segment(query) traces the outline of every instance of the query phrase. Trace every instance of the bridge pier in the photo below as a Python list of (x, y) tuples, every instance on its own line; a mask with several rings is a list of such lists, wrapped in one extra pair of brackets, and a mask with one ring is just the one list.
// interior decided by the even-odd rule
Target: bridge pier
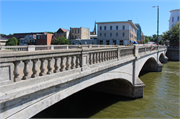
[(167, 63), (168, 62), (168, 58), (166, 56), (164, 57), (161, 55), (159, 59), (160, 62), (163, 63)]
[(143, 89), (145, 86), (144, 84), (138, 85), (133, 85), (129, 82), (123, 79), (116, 79), (112, 80), (99, 83), (88, 88), (88, 89), (96, 91), (104, 92), (107, 93), (114, 94), (127, 97), (134, 98), (142, 98), (143, 96)]

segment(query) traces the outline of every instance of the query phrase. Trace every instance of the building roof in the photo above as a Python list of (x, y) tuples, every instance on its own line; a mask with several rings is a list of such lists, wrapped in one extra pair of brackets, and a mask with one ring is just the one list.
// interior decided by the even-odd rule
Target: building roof
[(169, 12), (180, 11), (180, 9), (174, 9), (176, 10), (172, 10)]
[(5, 38), (0, 35), (0, 40), (3, 41), (8, 40), (8, 38)]
[(134, 23), (130, 20), (127, 21), (117, 21), (105, 22), (96, 22), (96, 24), (104, 24), (117, 23), (130, 23), (137, 31), (138, 29)]
[(57, 33), (61, 31), (64, 32), (70, 31), (68, 30), (63, 28), (59, 28), (59, 31), (58, 29)]

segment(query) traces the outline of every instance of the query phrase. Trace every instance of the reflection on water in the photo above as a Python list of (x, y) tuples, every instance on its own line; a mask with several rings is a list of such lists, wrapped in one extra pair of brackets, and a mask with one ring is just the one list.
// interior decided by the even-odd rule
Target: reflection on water
[(146, 118), (144, 117), (153, 118), (180, 118), (179, 111), (180, 104), (179, 99), (180, 90), (179, 89), (179, 77), (180, 73), (179, 68), (179, 62), (168, 62), (167, 64), (163, 64), (163, 68), (162, 72), (141, 72), (140, 76), (139, 76), (146, 86), (144, 89), (144, 97), (139, 99), (135, 99), (135, 100), (128, 98), (120, 96), (109, 94), (87, 90), (83, 90), (63, 100), (47, 109), (40, 113), (35, 116), (36, 118), (40, 117), (43, 118), (47, 117), (48, 118), (101, 118), (131, 118), (135, 117)]

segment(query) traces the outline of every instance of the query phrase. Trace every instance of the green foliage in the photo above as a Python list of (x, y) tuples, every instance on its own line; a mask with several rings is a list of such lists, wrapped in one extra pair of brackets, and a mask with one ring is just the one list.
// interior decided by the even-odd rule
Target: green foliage
[(54, 32), (51, 32), (47, 31), (46, 33), (54, 34)]
[(69, 39), (67, 39), (63, 36), (61, 37), (55, 38), (53, 42), (51, 44), (57, 45), (61, 45), (70, 44), (70, 43)]
[(11, 35), (15, 35), (13, 34), (8, 34)]
[(145, 36), (145, 40), (143, 41), (143, 45), (144, 44), (150, 41), (151, 37), (149, 36)]
[(18, 40), (14, 37), (11, 38), (10, 37), (6, 43), (6, 46), (11, 46), (18, 45)]
[(163, 41), (169, 40), (171, 44), (174, 43), (180, 42), (179, 41), (179, 34), (180, 26), (180, 22), (178, 22), (174, 25), (173, 26), (169, 31), (163, 32), (163, 33), (162, 37)]
[(6, 36), (6, 34), (0, 34), (2, 36)]

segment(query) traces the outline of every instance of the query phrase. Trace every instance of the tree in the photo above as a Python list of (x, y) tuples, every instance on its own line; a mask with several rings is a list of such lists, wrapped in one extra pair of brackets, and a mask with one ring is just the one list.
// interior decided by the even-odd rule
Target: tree
[(11, 38), (10, 37), (6, 43), (6, 46), (11, 46), (18, 45), (18, 40), (14, 37)]
[(5, 34), (0, 34), (2, 37), (7, 35)]
[(70, 44), (70, 43), (69, 39), (67, 39), (63, 36), (61, 37), (55, 38), (53, 42), (50, 44), (52, 44), (59, 45), (57, 44), (61, 45)]
[(54, 32), (47, 31), (46, 33), (54, 34)]
[(178, 22), (174, 25), (173, 26), (169, 31), (163, 32), (163, 33), (162, 37), (163, 41), (169, 40), (171, 44), (176, 43), (180, 42), (179, 41), (179, 32), (180, 28), (179, 30), (180, 26), (180, 22)]
[(143, 45), (144, 44), (150, 41), (151, 37), (149, 36), (145, 36), (145, 40), (143, 41)]

